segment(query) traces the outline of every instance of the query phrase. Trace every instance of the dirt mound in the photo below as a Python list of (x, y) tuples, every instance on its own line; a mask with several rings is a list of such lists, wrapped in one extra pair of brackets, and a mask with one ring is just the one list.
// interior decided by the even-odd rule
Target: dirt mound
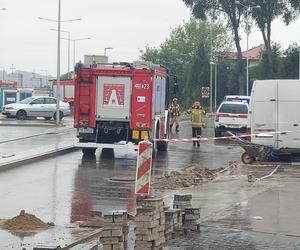
[(195, 164), (193, 164), (193, 165), (181, 171), (173, 171), (155, 181), (154, 182), (152, 186), (156, 189), (176, 189), (185, 187), (189, 187), (193, 185), (198, 185), (206, 181), (210, 181), (215, 179), (216, 178), (215, 173), (220, 171), (224, 169), (222, 168), (221, 168), (210, 170), (199, 165)]
[(0, 223), (0, 227), (3, 229), (15, 231), (23, 231), (38, 230), (47, 229), (52, 227), (55, 225), (52, 223), (46, 223), (41, 220), (35, 216), (31, 214), (25, 213), (25, 211), (21, 210), (20, 214), (17, 216), (5, 221), (2, 221), (2, 223)]

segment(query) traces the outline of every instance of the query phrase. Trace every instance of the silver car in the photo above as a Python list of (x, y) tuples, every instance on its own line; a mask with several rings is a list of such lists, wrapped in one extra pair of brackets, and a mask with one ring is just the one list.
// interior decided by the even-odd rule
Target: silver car
[[(57, 99), (53, 97), (43, 96), (38, 96), (36, 97), (30, 97), (23, 100), (17, 103), (8, 104), (2, 107), (2, 114), (8, 117), (15, 117), (20, 120), (24, 120), (27, 117), (44, 117), (46, 120), (50, 120), (51, 118), (56, 119), (56, 111)], [(67, 103), (60, 101), (60, 119), (66, 116), (70, 115), (70, 108), (69, 103)]]

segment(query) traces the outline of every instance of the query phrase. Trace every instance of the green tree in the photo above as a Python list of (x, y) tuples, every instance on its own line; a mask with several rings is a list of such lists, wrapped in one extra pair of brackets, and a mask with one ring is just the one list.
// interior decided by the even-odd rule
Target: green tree
[(284, 55), (283, 59), (282, 60), (282, 78), (293, 79), (298, 79), (299, 77), (299, 46), (297, 43), (293, 43), (295, 44), (289, 46), (287, 50), (283, 53)]
[(193, 15), (197, 18), (201, 20), (208, 20), (206, 19), (214, 20), (218, 20), (224, 21), (224, 17), (228, 22), (229, 26), (231, 27), (232, 31), (237, 52), (238, 61), (237, 62), (237, 66), (235, 72), (236, 81), (240, 82), (239, 83), (239, 90), (240, 94), (244, 94), (244, 85), (242, 77), (242, 74), (244, 66), (244, 62), (242, 56), (242, 52), (240, 42), (240, 37), (239, 30), (241, 22), (241, 16), (245, 13), (246, 9), (238, 7), (234, 0), (182, 0), (186, 5), (191, 8)]
[(146, 47), (145, 51), (141, 56), (142, 60), (150, 61), (164, 65), (169, 69), (171, 75), (176, 75), (179, 85), (180, 94), (185, 100), (185, 105), (190, 105), (195, 99), (199, 99), (201, 87), (204, 86), (208, 86), (209, 80), (209, 67), (210, 57), (208, 53), (210, 45), (210, 41), (213, 40), (216, 48), (214, 54), (221, 57), (231, 49), (231, 40), (227, 28), (222, 25), (217, 23), (212, 26), (212, 32), (210, 32), (210, 27), (208, 23), (204, 22), (200, 22), (195, 19), (191, 19), (190, 21), (179, 26), (172, 30), (169, 38), (157, 48)]
[[(297, 18), (299, 14), (300, 4), (300, 0), (245, 0), (240, 2), (245, 5), (250, 6), (254, 6), (256, 5), (261, 7), (259, 8), (253, 8), (251, 11), (252, 16), (261, 32), (264, 42), (266, 50), (267, 55), (266, 62), (269, 66), (265, 68), (268, 72), (269, 70), (268, 75), (273, 78), (272, 74), (276, 75), (277, 73), (271, 70), (275, 68), (272, 65), (273, 61), (272, 60), (272, 39), (271, 41), (272, 22), (277, 18), (282, 17), (285, 24), (287, 25)], [(240, 9), (246, 8), (240, 5), (239, 6)]]

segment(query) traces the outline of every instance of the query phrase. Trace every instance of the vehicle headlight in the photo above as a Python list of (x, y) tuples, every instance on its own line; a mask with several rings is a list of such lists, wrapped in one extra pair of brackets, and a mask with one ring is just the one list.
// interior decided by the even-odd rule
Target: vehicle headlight
[(11, 107), (4, 107), (5, 110), (13, 110), (15, 108)]

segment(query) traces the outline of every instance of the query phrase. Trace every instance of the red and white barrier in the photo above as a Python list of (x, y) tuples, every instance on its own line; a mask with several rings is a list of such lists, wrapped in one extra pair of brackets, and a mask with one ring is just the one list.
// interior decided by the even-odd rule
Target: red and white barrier
[(150, 191), (151, 170), (152, 166), (152, 160), (153, 144), (147, 140), (146, 140), (139, 142), (138, 147), (137, 167), (136, 170), (135, 191), (136, 194), (146, 196), (144, 195), (149, 195)]

